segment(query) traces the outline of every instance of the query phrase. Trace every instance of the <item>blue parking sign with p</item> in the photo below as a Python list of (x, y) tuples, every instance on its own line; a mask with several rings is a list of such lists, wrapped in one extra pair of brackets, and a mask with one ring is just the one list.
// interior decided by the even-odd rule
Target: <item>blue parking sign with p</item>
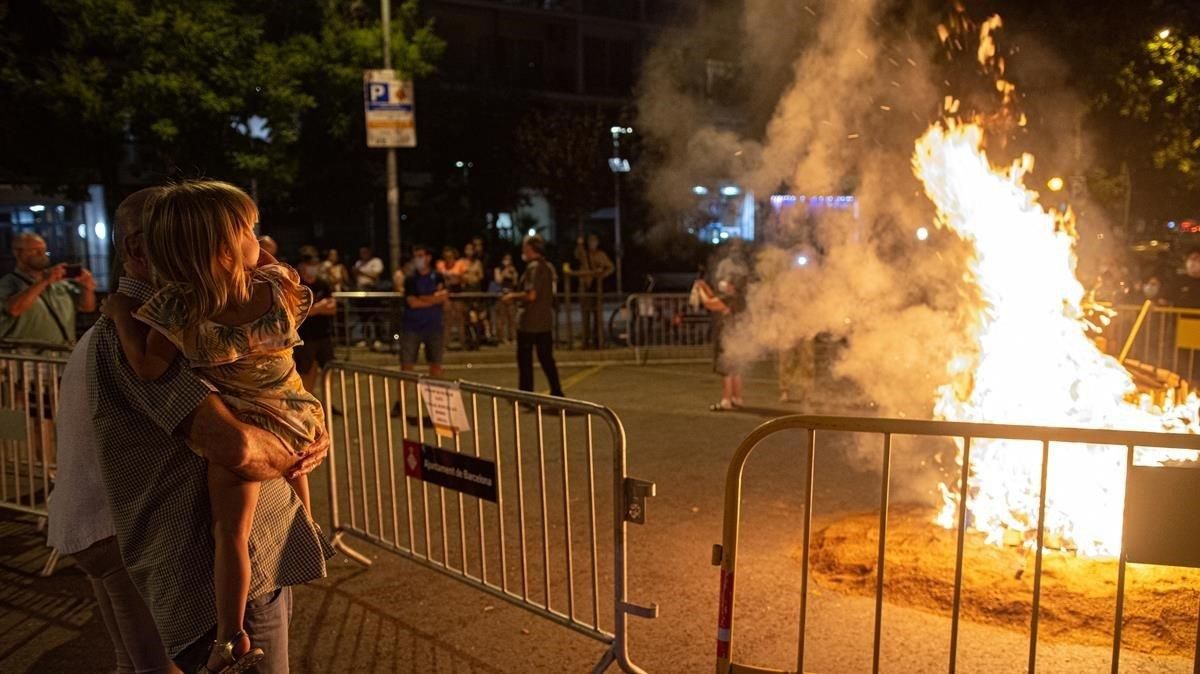
[(389, 84), (386, 82), (368, 82), (368, 100), (373, 103), (389, 103)]

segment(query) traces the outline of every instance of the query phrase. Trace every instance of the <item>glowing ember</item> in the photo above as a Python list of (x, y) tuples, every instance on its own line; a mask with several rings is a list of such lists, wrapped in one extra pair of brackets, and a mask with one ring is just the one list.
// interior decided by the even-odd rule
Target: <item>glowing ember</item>
[[(953, 122), (932, 126), (917, 143), (913, 167), (938, 211), (938, 226), (948, 228), (975, 247), (968, 281), (978, 287), (983, 304), (974, 333), (976, 351), (958, 356), (948, 367), (955, 384), (941, 388), (934, 414), (947, 420), (1156, 431), (1190, 429), (1181, 417), (1195, 419), (1196, 400), (1170, 414), (1128, 402), (1136, 388), (1126, 369), (1087, 338), (1081, 305), (1085, 292), (1075, 275), (1074, 230), (1069, 218), (1042, 209), (1035, 194), (1023, 187), (1023, 178), (1033, 165), (1028, 155), (1008, 169), (992, 168), (983, 149), (984, 130), (978, 125)], [(1064, 445), (1052, 452), (1048, 478), (1046, 521), (1047, 537), (1088, 555), (1114, 554), (1119, 548), (1126, 451), (1120, 447)], [(968, 510), (974, 527), (999, 543), (1009, 530), (1024, 534), (1036, 527), (1041, 455), (1039, 443), (1004, 441), (973, 442)], [(1196, 458), (1188, 451), (1138, 450), (1138, 464)], [(944, 526), (956, 525), (957, 485), (943, 486), (945, 505), (937, 520)]]

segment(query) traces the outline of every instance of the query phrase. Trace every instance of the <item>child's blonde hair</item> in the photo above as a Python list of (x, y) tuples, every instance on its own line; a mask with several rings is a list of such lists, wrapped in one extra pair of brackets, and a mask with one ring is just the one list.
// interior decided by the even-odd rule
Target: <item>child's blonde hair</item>
[(254, 228), (258, 219), (258, 210), (252, 199), (239, 188), (221, 181), (200, 180), (184, 182), (166, 187), (154, 202), (146, 222), (144, 235), (147, 253), (153, 270), (160, 282), (179, 284), (190, 291), (188, 306), (189, 323), (211, 319), (230, 306), (249, 302), (251, 295), (251, 279), (247, 268), (258, 262), (243, 260), (241, 241), (243, 228)]

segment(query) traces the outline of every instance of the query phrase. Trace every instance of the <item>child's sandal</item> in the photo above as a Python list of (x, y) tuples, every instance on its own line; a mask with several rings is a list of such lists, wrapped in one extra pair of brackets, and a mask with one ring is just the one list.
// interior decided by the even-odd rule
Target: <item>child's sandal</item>
[(235, 646), (245, 635), (244, 630), (239, 630), (226, 641), (222, 642), (213, 641), (213, 646), (218, 649), (219, 656), (222, 662), (221, 668), (215, 671), (210, 669), (203, 664), (197, 674), (241, 674), (251, 670), (266, 656), (262, 648), (253, 647), (245, 653), (239, 656), (234, 655), (233, 650)]

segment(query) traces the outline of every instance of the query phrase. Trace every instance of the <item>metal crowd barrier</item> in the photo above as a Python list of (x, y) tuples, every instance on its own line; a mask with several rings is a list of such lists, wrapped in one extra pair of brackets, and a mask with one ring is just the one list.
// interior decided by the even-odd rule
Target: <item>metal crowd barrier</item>
[(1113, 307), (1117, 314), (1104, 332), (1106, 351), (1112, 355), (1120, 357), (1134, 367), (1140, 365), (1152, 371), (1160, 370), (1178, 375), (1186, 381), (1200, 381), (1200, 309), (1145, 305), (1121, 305)]
[[(383, 346), (387, 351), (397, 350), (406, 304), (402, 292), (349, 291), (333, 293), (333, 297), (337, 300), (337, 310), (334, 316), (336, 345), (342, 348), (342, 358), (349, 360), (352, 346)], [(516, 305), (500, 302), (501, 294), (478, 292), (454, 292), (444, 307), (443, 317), (448, 339), (446, 346), (458, 349), (472, 349), (504, 342), (515, 342), (518, 310)]]
[(625, 305), (625, 340), (633, 349), (638, 362), (646, 362), (652, 349), (704, 346), (712, 344), (711, 315), (705, 308), (691, 306), (689, 293), (638, 293), (628, 296)]
[[(1040, 489), (1027, 672), (1036, 670), (1044, 542), (1044, 520), (1051, 443), (1099, 445), (1125, 449), (1126, 496), (1118, 570), (1111, 667), (1113, 674), (1119, 670), (1127, 562), (1200, 567), (1192, 542), (1200, 535), (1194, 516), (1197, 468), (1144, 467), (1135, 465), (1135, 448), (1164, 448), (1200, 451), (1200, 436), (1181, 434), (847, 417), (785, 416), (762, 424), (743, 440), (732, 457), (726, 476), (721, 544), (714, 546), (712, 563), (720, 568), (716, 671), (720, 674), (788, 674), (804, 672), (810, 565), (810, 546), (818, 432), (840, 432), (878, 435), (881, 440), (881, 462), (879, 536), (875, 575), (872, 672), (880, 671), (881, 642), (893, 440), (896, 436), (934, 437), (960, 440), (964, 448), (957, 497), (962, 504), (963, 486), (969, 484), (973, 440), (1014, 440), (1041, 443)], [(786, 670), (735, 663), (735, 583), (742, 499), (742, 475), (749, 456), (765, 440), (783, 431), (804, 431), (808, 437), (803, 455), (805, 503), (803, 511), (799, 619), (796, 669)], [(957, 545), (950, 631), (948, 672), (957, 672), (960, 613), (962, 601), (964, 542), (967, 525), (966, 508), (957, 509)], [(1164, 489), (1162, 479), (1146, 479), (1160, 474), (1172, 477), (1170, 489)], [(1200, 672), (1200, 651), (1194, 663)]]
[[(626, 441), (623, 426), (613, 411), (600, 405), (458, 381), (470, 429), (447, 440), (429, 429), (430, 418), (418, 390), (423, 378), (411, 374), (335, 361), (324, 373), (324, 399), (344, 411), (345, 417), (327, 416), (332, 444), (327, 460), (333, 542), (344, 554), (367, 566), (371, 562), (346, 544), (346, 535), (362, 539), (608, 645), (594, 671), (601, 672), (614, 663), (626, 672), (643, 672), (628, 655), (628, 616), (657, 617), (657, 607), (632, 604), (627, 597), (627, 523), (644, 523), (646, 498), (654, 495), (654, 485), (626, 474)], [(429, 468), (416, 454), (440, 451), (441, 460), (480, 461), (494, 466), (494, 495), (472, 495), (413, 476), (413, 470)]]
[[(0, 467), (0, 508), (38, 517), (39, 527), (44, 525), (48, 516), (47, 501), (56, 468), (55, 436), (53, 422), (59, 411), (58, 385), (61, 371), (67, 360), (59, 353), (70, 350), (64, 347), (28, 342), (0, 342)], [(52, 548), (40, 573), (44, 576), (52, 575), (59, 557), (58, 552)], [(42, 356), (36, 352), (50, 352)]]

